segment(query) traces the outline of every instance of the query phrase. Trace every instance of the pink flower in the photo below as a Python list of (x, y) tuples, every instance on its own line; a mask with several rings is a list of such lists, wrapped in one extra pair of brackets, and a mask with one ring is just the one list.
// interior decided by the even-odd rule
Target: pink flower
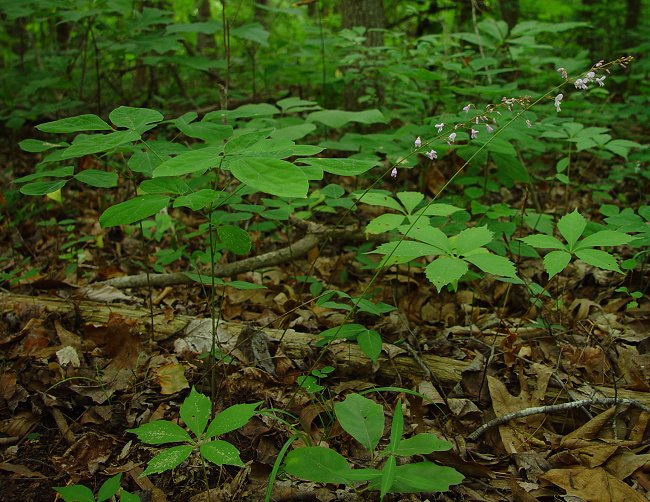
[(437, 152), (433, 149), (426, 153), (427, 157), (431, 160), (437, 159)]
[(555, 97), (554, 104), (557, 112), (559, 113), (561, 110), (560, 105), (563, 98), (563, 94), (560, 93)]
[(394, 178), (397, 177), (397, 169), (395, 166), (391, 171), (390, 175)]
[(422, 141), (420, 137), (418, 136), (415, 140), (414, 142), (415, 148), (420, 148), (422, 143)]
[(463, 106), (463, 111), (466, 113), (468, 113), (471, 107), (471, 104), (467, 104), (464, 108)]
[(472, 128), (471, 131), (470, 137), (471, 139), (475, 139), (478, 135), (478, 133), (479, 131)]
[(603, 87), (604, 85), (604, 80), (607, 78), (606, 75), (603, 75), (603, 76), (596, 78), (595, 77), (595, 81), (599, 86)]
[(561, 67), (559, 69), (558, 67), (556, 71), (560, 73), (563, 79), (564, 77), (565, 81), (568, 77), (567, 71), (565, 68)]
[(443, 128), (444, 128), (444, 123), (440, 123), (435, 125), (436, 129), (437, 128), (438, 133), (441, 133)]
[(586, 90), (588, 89), (587, 84), (586, 86), (587, 80), (580, 79), (576, 79), (574, 83), (574, 84), (577, 89)]
[(488, 133), (492, 133), (494, 129), (488, 124), (486, 124), (486, 129)]
[(448, 142), (450, 144), (454, 142), (456, 138), (457, 134), (454, 132), (449, 135)]

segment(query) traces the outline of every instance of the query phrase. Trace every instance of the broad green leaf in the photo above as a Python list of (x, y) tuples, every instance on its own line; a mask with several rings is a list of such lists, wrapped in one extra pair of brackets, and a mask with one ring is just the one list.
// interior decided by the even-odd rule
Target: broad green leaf
[(347, 474), (351, 471), (347, 461), (343, 456), (331, 449), (317, 446), (300, 448), (288, 452), (285, 463), (285, 469), (287, 473), (298, 478), (305, 480), (323, 483), (346, 484), (350, 483)]
[[(320, 168), (324, 171), (334, 175), (347, 176), (354, 176), (359, 175), (368, 171), (380, 163), (374, 160), (368, 160), (345, 158), (302, 158), (299, 162), (312, 166)], [(366, 202), (364, 196), (364, 202)]]
[(404, 241), (395, 241), (383, 244), (378, 247), (371, 253), (377, 253), (386, 255), (386, 259), (404, 260), (409, 261), (424, 256), (430, 256), (439, 255), (441, 252), (440, 248), (420, 242), (403, 240)]
[(206, 437), (210, 438), (216, 436), (224, 434), (242, 427), (250, 420), (255, 413), (256, 408), (262, 403), (260, 402), (247, 404), (237, 404), (225, 409), (216, 416), (210, 424), (206, 432)]
[(192, 451), (194, 446), (178, 446), (169, 448), (164, 450), (159, 454), (155, 456), (149, 461), (146, 469), (144, 470), (143, 475), (147, 475), (165, 472), (166, 471), (175, 468), (188, 458)]
[(22, 183), (39, 179), (46, 177), (53, 177), (58, 178), (72, 176), (74, 171), (74, 166), (66, 166), (46, 171), (41, 171), (12, 180), (16, 183)]
[(100, 225), (104, 228), (121, 225), (131, 224), (158, 213), (168, 205), (169, 201), (169, 197), (162, 195), (145, 195), (131, 199), (108, 208), (99, 218)]
[(242, 467), (244, 466), (237, 448), (229, 442), (221, 440), (216, 440), (202, 444), (200, 447), (200, 452), (203, 457), (215, 465), (232, 465)]
[(368, 330), (363, 326), (359, 324), (352, 323), (350, 324), (344, 324), (336, 327), (330, 328), (320, 333), (319, 335), (326, 339), (350, 339), (358, 337), (362, 333)]
[(379, 234), (393, 230), (399, 226), (404, 222), (404, 215), (387, 213), (379, 216), (370, 221), (365, 230), (368, 234)]
[(163, 115), (158, 111), (146, 108), (139, 108), (124, 106), (120, 106), (112, 111), (108, 117), (115, 126), (126, 128), (130, 130), (135, 131), (140, 135), (151, 128), (150, 124), (158, 123), (164, 119)]
[(307, 135), (316, 130), (316, 126), (310, 122), (286, 127), (280, 129), (276, 129), (271, 135), (272, 138), (276, 139), (295, 140), (300, 139)]
[(428, 225), (417, 225), (404, 225), (398, 229), (404, 234), (404, 235), (432, 246), (437, 249), (435, 253), (427, 253), (430, 254), (452, 254), (451, 242), (444, 232), (435, 227)]
[(450, 204), (437, 204), (433, 203), (423, 207), (422, 209), (418, 209), (414, 214), (420, 216), (418, 215), (429, 216), (449, 216), (457, 212), (462, 210), (461, 208), (454, 206)]
[(468, 270), (467, 263), (463, 260), (457, 258), (446, 256), (441, 256), (432, 262), (426, 267), (425, 272), (427, 278), (436, 288), (439, 293), (444, 286), (459, 280)]
[(389, 456), (384, 465), (382, 471), (382, 475), (380, 483), (380, 500), (383, 500), (386, 494), (390, 492), (390, 490), (393, 485), (395, 479), (396, 471), (396, 459), (393, 455)]
[(557, 225), (558, 230), (567, 242), (569, 251), (573, 251), (576, 243), (584, 231), (587, 224), (586, 220), (576, 209), (571, 213), (564, 215), (559, 221)]
[(33, 139), (27, 139), (19, 142), (19, 147), (24, 151), (32, 153), (40, 153), (48, 150), (54, 148), (59, 148), (69, 146), (68, 143), (53, 143), (45, 141)]
[(475, 253), (477, 254), (466, 255), (465, 260), (471, 263), (484, 272), (498, 276), (514, 278), (516, 277), (516, 269), (513, 263), (508, 258), (488, 253)]
[(53, 488), (56, 492), (60, 494), (62, 498), (65, 502), (95, 502), (94, 494), (90, 489), (85, 486), (81, 485), (71, 485), (73, 486), (59, 487), (55, 487)]
[(381, 352), (382, 344), (382, 340), (380, 334), (373, 330), (366, 330), (358, 335), (356, 339), (359, 346), (365, 355), (370, 358), (373, 363), (376, 363)]
[(364, 448), (370, 452), (374, 451), (383, 434), (384, 426), (384, 414), (383, 407), (375, 402), (358, 394), (349, 394), (343, 402), (336, 403), (334, 406), (335, 413), (339, 422), (343, 429), (359, 442)]
[(237, 38), (241, 38), (258, 43), (262, 46), (267, 47), (268, 41), (269, 33), (260, 22), (256, 22), (233, 28), (229, 32), (231, 35)]
[(544, 256), (544, 267), (549, 275), (549, 280), (554, 276), (559, 273), (563, 271), (569, 263), (571, 259), (571, 255), (569, 252), (562, 250), (558, 250), (556, 251), (552, 251)]
[(81, 135), (77, 136), (71, 145), (61, 152), (61, 159), (66, 159), (80, 157), (87, 155), (108, 151), (120, 146), (139, 140), (140, 136), (137, 132), (130, 130), (118, 131), (103, 135)]
[(223, 279), (216, 277), (212, 278), (212, 276), (186, 272), (184, 274), (192, 280), (201, 284), (208, 285), (212, 285), (213, 280), (215, 285), (215, 286), (230, 287), (236, 289), (243, 290), (266, 289), (266, 287), (262, 285), (241, 281), (224, 281)]
[(226, 155), (241, 154), (247, 154), (251, 148), (259, 142), (265, 139), (274, 132), (274, 129), (270, 128), (268, 129), (263, 129), (239, 135), (230, 139), (224, 147), (224, 152)]
[(86, 131), (93, 131), (112, 130), (112, 127), (98, 116), (93, 114), (85, 114), (74, 117), (71, 117), (58, 120), (41, 124), (35, 127), (40, 131), (48, 133), (70, 133)]
[(314, 101), (303, 100), (303, 99), (296, 97), (291, 97), (280, 100), (276, 104), (284, 111), (282, 112), (286, 112), (294, 108), (312, 107), (314, 106), (318, 107), (318, 103)]
[(329, 127), (336, 128), (342, 127), (350, 122), (354, 122), (366, 124), (381, 123), (386, 123), (386, 119), (380, 111), (376, 109), (371, 109), (357, 112), (338, 110), (324, 110), (313, 112), (307, 117), (307, 121), (312, 122), (319, 122)]
[(201, 190), (176, 198), (173, 207), (188, 207), (194, 211), (198, 211), (212, 205), (217, 206), (219, 202), (226, 198), (228, 195), (223, 192), (218, 192), (211, 189), (201, 189)]
[(210, 398), (197, 392), (193, 386), (190, 393), (186, 398), (180, 408), (180, 416), (187, 426), (194, 434), (199, 439), (205, 428), (210, 417), (212, 403)]
[(563, 243), (554, 237), (549, 235), (541, 234), (537, 234), (518, 239), (520, 240), (528, 245), (536, 248), (549, 249), (565, 249), (566, 247)]
[(408, 214), (412, 213), (417, 206), (421, 203), (425, 196), (420, 192), (400, 192), (396, 194), (397, 197), (404, 206)]
[(137, 435), (139, 439), (143, 442), (156, 445), (168, 443), (181, 442), (190, 442), (191, 439), (187, 431), (175, 423), (164, 420), (157, 420), (152, 422), (146, 423), (134, 429), (127, 429), (127, 431)]
[(364, 194), (353, 194), (352, 196), (358, 200), (356, 201), (366, 204), (374, 206), (378, 206), (387, 207), (395, 210), (401, 213), (404, 213), (404, 210), (400, 203), (388, 195), (376, 192), (371, 191)]
[(123, 489), (120, 492), (120, 502), (141, 502), (140, 498), (137, 494), (133, 494)]
[(86, 169), (88, 170), (81, 171), (74, 176), (75, 179), (87, 185), (102, 188), (108, 188), (117, 186), (118, 180), (117, 172), (109, 172), (93, 169)]
[(591, 265), (601, 269), (622, 273), (615, 259), (611, 254), (601, 250), (588, 248), (575, 251), (575, 254), (578, 258)]
[(306, 198), (309, 187), (308, 179), (303, 172), (292, 163), (277, 159), (263, 158), (241, 158), (230, 163), (230, 169), (233, 175), (241, 182), (257, 190), (277, 196), (284, 197)]
[(221, 241), (226, 247), (230, 251), (238, 255), (247, 254), (251, 248), (251, 239), (248, 232), (239, 227), (232, 225), (222, 225), (217, 228), (218, 235)]
[(485, 226), (480, 227), (467, 228), (459, 233), (452, 241), (455, 248), (460, 255), (464, 255), (469, 252), (490, 243), (493, 239), (493, 233)]
[(211, 112), (204, 117), (204, 120), (220, 121), (224, 120), (232, 120), (240, 118), (265, 117), (277, 114), (280, 111), (274, 106), (267, 103), (258, 103), (256, 104), (249, 104), (243, 105), (234, 110), (220, 110)]
[(113, 476), (104, 482), (101, 486), (98, 492), (97, 497), (97, 502), (101, 502), (105, 501), (109, 499), (117, 493), (120, 488), (120, 485), (122, 473), (118, 473), (117, 475)]
[(196, 172), (203, 172), (210, 168), (218, 166), (222, 160), (221, 153), (223, 147), (208, 147), (178, 155), (159, 164), (153, 171), (153, 177), (178, 176)]
[(34, 182), (28, 183), (20, 188), (20, 192), (25, 195), (35, 196), (38, 195), (45, 195), (56, 192), (56, 191), (61, 189), (66, 184), (68, 180), (64, 180), (62, 181), (52, 181)]
[[(389, 493), (410, 493), (433, 492), (441, 492), (448, 491), (450, 485), (460, 484), (463, 480), (464, 476), (453, 468), (439, 465), (432, 462), (419, 462), (415, 463), (396, 466), (394, 480)], [(370, 486), (372, 488), (376, 481), (373, 481)]]
[(632, 141), (619, 139), (614, 140), (610, 141), (604, 145), (604, 148), (626, 159), (627, 159), (629, 152), (631, 148), (639, 148), (642, 146), (640, 144)]
[(602, 246), (615, 246), (624, 245), (634, 240), (634, 237), (622, 232), (607, 230), (603, 230), (590, 235), (578, 242), (574, 250), (576, 251), (587, 248)]
[[(140, 191), (146, 194), (182, 194), (191, 190), (188, 184), (185, 180), (174, 178), (157, 178), (155, 179), (150, 179), (142, 181), (139, 186)], [(178, 204), (178, 199), (175, 199), (174, 208), (183, 204)]]
[(450, 442), (437, 438), (434, 434), (426, 433), (420, 433), (410, 438), (401, 440), (398, 446), (393, 453), (399, 456), (408, 456), (429, 454), (435, 451), (445, 451), (451, 449), (452, 445)]

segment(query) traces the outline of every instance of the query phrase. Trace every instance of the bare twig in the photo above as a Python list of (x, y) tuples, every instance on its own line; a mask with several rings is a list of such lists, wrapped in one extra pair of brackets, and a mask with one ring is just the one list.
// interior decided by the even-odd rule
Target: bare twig
[(650, 413), (650, 408), (636, 400), (624, 398), (593, 398), (553, 405), (542, 406), (529, 408), (510, 413), (494, 419), (482, 425), (467, 437), (471, 441), (475, 441), (485, 432), (491, 428), (508, 422), (512, 420), (538, 414), (548, 414), (558, 412), (590, 405), (603, 405), (610, 406), (622, 404), (636, 407)]

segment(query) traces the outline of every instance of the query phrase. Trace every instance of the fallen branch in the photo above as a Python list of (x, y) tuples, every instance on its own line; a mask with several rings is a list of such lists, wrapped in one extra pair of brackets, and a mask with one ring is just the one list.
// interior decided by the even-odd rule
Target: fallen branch
[(650, 413), (650, 407), (646, 406), (635, 399), (621, 398), (592, 398), (559, 404), (534, 407), (516, 411), (496, 418), (482, 425), (467, 437), (471, 441), (475, 441), (490, 428), (507, 423), (512, 420), (538, 414), (549, 414), (590, 405), (598, 405), (613, 406), (623, 404), (636, 407)]
[[(327, 227), (313, 226), (316, 230), (309, 233), (304, 237), (289, 246), (235, 262), (227, 264), (215, 264), (215, 277), (233, 277), (239, 274), (278, 265), (303, 256), (311, 249), (321, 244), (327, 239), (335, 238), (340, 240), (357, 241), (366, 239), (360, 230), (345, 229), (339, 230), (323, 230)], [(164, 287), (191, 283), (196, 282), (184, 273), (167, 273), (163, 274), (149, 274), (149, 280), (152, 287)], [(110, 279), (99, 283), (120, 289), (148, 287), (147, 274), (139, 274)]]

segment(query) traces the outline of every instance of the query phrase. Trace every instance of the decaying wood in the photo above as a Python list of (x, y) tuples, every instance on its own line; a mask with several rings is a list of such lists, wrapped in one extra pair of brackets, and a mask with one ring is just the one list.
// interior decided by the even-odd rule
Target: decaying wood
[[(365, 240), (363, 232), (357, 229), (333, 229), (318, 225), (310, 225), (307, 235), (288, 246), (272, 251), (231, 263), (215, 265), (215, 276), (220, 278), (233, 277), (239, 274), (279, 265), (304, 256), (313, 248), (323, 244), (328, 239), (344, 240), (350, 242)], [(190, 283), (194, 281), (183, 273), (168, 273), (164, 274), (149, 274), (150, 287), (163, 287)], [(119, 277), (107, 280), (101, 283), (121, 289), (148, 287), (147, 274), (138, 274), (130, 276)]]
[[(400, 384), (402, 380), (428, 378), (420, 364), (425, 364), (436, 381), (450, 389), (461, 380), (462, 372), (469, 366), (469, 362), (422, 353), (420, 363), (405, 353), (390, 358), (385, 353), (398, 353), (398, 348), (386, 343), (378, 364), (374, 365), (361, 351), (356, 344), (343, 341), (329, 346), (326, 360), (337, 367), (338, 373), (355, 378), (366, 378), (374, 374), (380, 378)], [(82, 323), (100, 325), (107, 324), (111, 312), (136, 322), (143, 336), (148, 337), (149, 310), (146, 308), (53, 298), (0, 293), (0, 310), (7, 313), (19, 307), (36, 306), (45, 308), (51, 312), (64, 314), (74, 310)], [(264, 332), (273, 340), (281, 343), (282, 352), (296, 362), (318, 354), (315, 344), (321, 337), (296, 331), (265, 328)], [(154, 315), (154, 337), (158, 342), (173, 338), (182, 339), (198, 326), (211, 324), (209, 319), (197, 319), (189, 316), (177, 315), (170, 318), (159, 312)], [(599, 394), (593, 398), (607, 398), (632, 399), (645, 406), (650, 406), (650, 393), (592, 385), (592, 389)], [(223, 344), (235, 342), (246, 324), (220, 321), (218, 335)], [(548, 388), (547, 395), (549, 400), (561, 402), (567, 400), (566, 393), (562, 389)]]

